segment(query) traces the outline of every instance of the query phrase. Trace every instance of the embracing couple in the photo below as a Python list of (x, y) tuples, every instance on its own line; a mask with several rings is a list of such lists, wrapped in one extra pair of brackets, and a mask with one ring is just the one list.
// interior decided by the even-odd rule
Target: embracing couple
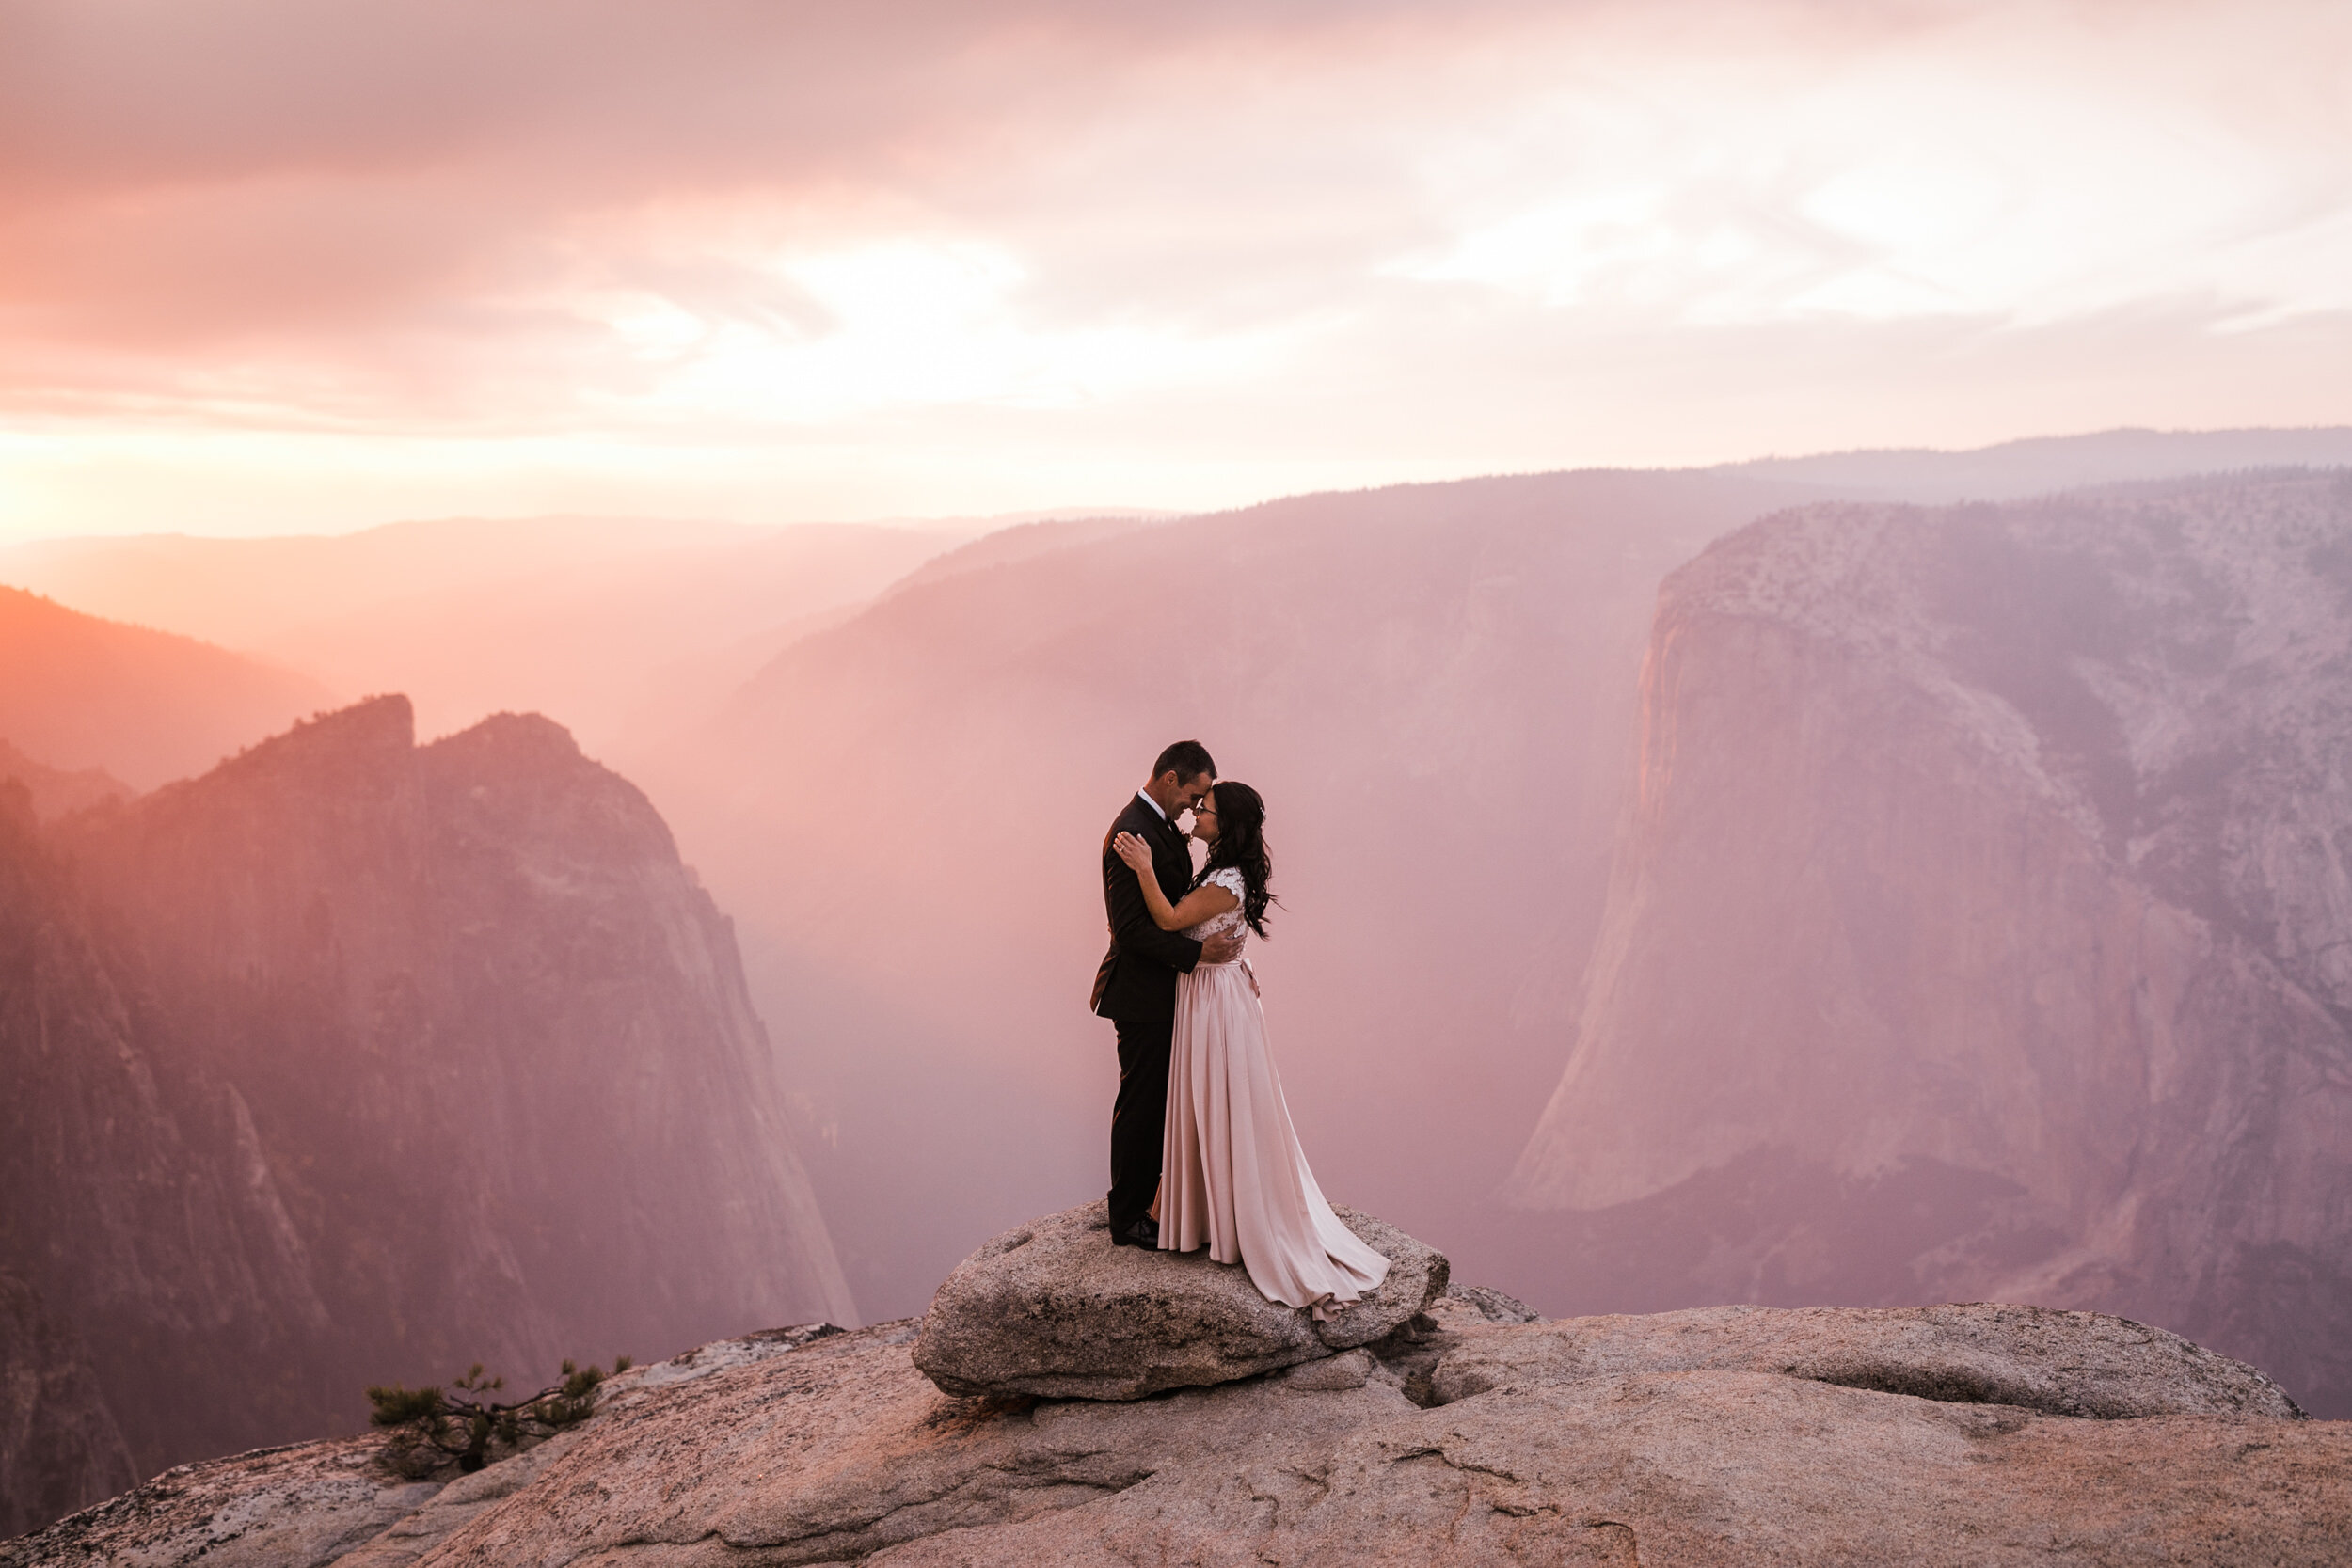
[[(1217, 1263), (1241, 1263), (1264, 1297), (1323, 1317), (1381, 1283), (1390, 1263), (1339, 1221), (1315, 1182), (1290, 1119), (1267, 1042), (1256, 979), (1241, 954), (1250, 931), (1263, 937), (1270, 896), (1263, 801), (1249, 785), (1216, 779), (1214, 762), (1199, 741), (1168, 746), (1152, 765), (1152, 776), (1120, 812), (1104, 840), (1101, 866), (1112, 942), (1094, 982), (1090, 1006), (1116, 1027), (1120, 1074), (1113, 1117), (1109, 1219), (1113, 1243), (1187, 1253), (1204, 1245)], [(1196, 876), (1181, 816), (1208, 856)]]

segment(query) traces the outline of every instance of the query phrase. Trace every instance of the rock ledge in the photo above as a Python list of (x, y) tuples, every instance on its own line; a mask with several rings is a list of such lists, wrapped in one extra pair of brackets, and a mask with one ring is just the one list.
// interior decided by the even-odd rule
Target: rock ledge
[(1104, 1203), (1096, 1201), (1025, 1224), (989, 1241), (956, 1268), (935, 1295), (913, 1351), (914, 1364), (946, 1394), (1131, 1401), (1173, 1388), (1223, 1384), (1367, 1345), (1407, 1324), (1446, 1290), (1450, 1270), (1446, 1258), (1378, 1219), (1340, 1206), (1339, 1218), (1393, 1265), (1382, 1286), (1326, 1323), (1263, 1298), (1241, 1268), (1212, 1263), (1204, 1252), (1178, 1256), (1111, 1245)]
[(1734, 1305), (1649, 1315), (1602, 1316), (1547, 1323), (1506, 1335), (1473, 1335), (1436, 1368), (1432, 1386), (1437, 1402), (1451, 1402), (1499, 1388), (1559, 1386), (1635, 1374), (1704, 1370), (1756, 1371), (1941, 1402), (2007, 1405), (2048, 1415), (2106, 1420), (2181, 1415), (2306, 1419), (2297, 1404), (2264, 1372), (2161, 1329), (2113, 1316), (1981, 1302), (1898, 1308), (1774, 1308)]

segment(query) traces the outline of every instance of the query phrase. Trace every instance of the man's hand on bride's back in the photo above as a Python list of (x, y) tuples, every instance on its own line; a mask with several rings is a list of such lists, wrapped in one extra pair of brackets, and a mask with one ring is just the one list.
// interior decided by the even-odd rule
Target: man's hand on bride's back
[(1242, 939), (1235, 933), (1223, 933), (1211, 936), (1203, 941), (1199, 962), (1205, 965), (1229, 963), (1239, 958), (1243, 945)]
[(1121, 832), (1113, 841), (1112, 849), (1129, 867), (1141, 872), (1150, 872), (1152, 868), (1152, 852), (1149, 846), (1136, 834)]

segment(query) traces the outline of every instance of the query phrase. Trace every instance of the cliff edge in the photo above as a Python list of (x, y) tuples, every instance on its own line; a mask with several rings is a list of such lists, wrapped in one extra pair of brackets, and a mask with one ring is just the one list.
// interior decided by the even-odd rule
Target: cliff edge
[[(1546, 1322), (1489, 1290), (1451, 1287), (1379, 1339), (1281, 1368), (1137, 1399), (946, 1394), (916, 1367), (913, 1321), (846, 1333), (819, 1324), (710, 1345), (609, 1382), (587, 1423), (473, 1475), (402, 1481), (383, 1468), (379, 1438), (304, 1445), (184, 1467), (0, 1551), (6, 1568), (135, 1560), (151, 1568), (383, 1568), (433, 1565), (985, 1564), (1150, 1562), (1347, 1564), (1886, 1562), (2328, 1564), (2352, 1554), (2352, 1427), (2307, 1420), (2264, 1374), (2159, 1331), (2122, 1320), (1985, 1304), (1901, 1310), (1713, 1308), (1692, 1313)], [(1228, 1284), (1175, 1259), (1136, 1258), (1167, 1323), (1216, 1316)], [(1056, 1297), (1121, 1310), (1069, 1266)], [(943, 1292), (932, 1318), (968, 1309)]]

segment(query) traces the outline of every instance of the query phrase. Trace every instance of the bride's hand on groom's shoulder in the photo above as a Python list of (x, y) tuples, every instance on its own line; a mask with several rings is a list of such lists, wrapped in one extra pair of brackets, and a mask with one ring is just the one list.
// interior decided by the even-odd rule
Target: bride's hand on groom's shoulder
[(1137, 835), (1122, 832), (1114, 839), (1112, 847), (1115, 853), (1130, 867), (1141, 871), (1150, 871), (1152, 867), (1152, 850)]

